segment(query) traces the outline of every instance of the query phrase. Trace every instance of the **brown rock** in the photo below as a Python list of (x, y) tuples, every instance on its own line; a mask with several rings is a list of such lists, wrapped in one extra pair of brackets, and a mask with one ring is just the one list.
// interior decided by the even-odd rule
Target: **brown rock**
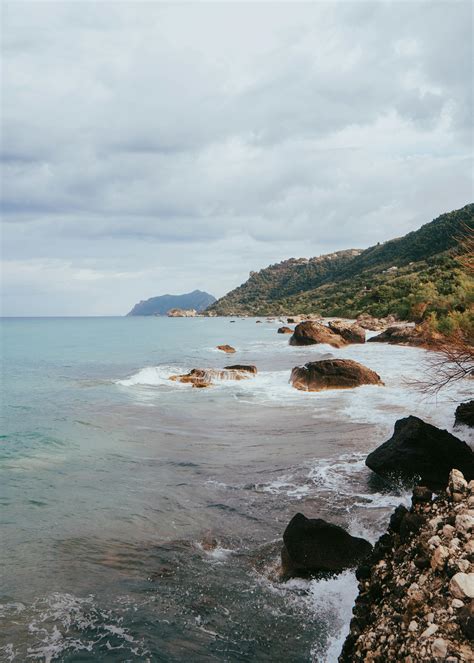
[(333, 359), (310, 362), (302, 367), (295, 367), (292, 371), (290, 379), (292, 386), (299, 390), (310, 391), (318, 391), (327, 389), (344, 388), (352, 388), (366, 384), (383, 385), (379, 375), (370, 369), (352, 360), (344, 359)]
[(410, 326), (393, 326), (388, 328), (380, 334), (369, 339), (368, 342), (384, 342), (390, 344), (394, 344), (428, 348), (429, 349), (435, 349), (438, 345), (442, 338), (440, 334), (434, 333), (429, 330), (423, 325), (419, 325), (414, 327)]
[(365, 343), (366, 339), (366, 334), (364, 329), (356, 323), (351, 323), (344, 321), (334, 321), (328, 323), (330, 329), (341, 336), (347, 343)]
[(277, 333), (282, 334), (292, 334), (293, 332), (294, 331), (290, 328), (286, 326), (281, 326), (277, 331)]
[(224, 345), (219, 345), (218, 344), (217, 349), (222, 351), (226, 353), (234, 353), (237, 351), (231, 346), (226, 344)]
[(203, 388), (211, 386), (216, 380), (241, 380), (249, 378), (251, 374), (256, 373), (256, 367), (249, 366), (242, 368), (227, 368), (222, 370), (218, 369), (193, 369), (187, 374), (170, 376), (169, 380), (178, 381), (182, 383), (188, 383), (197, 388)]
[(339, 348), (347, 344), (347, 343), (340, 335), (335, 333), (327, 327), (319, 323), (311, 321), (306, 321), (298, 324), (296, 327), (290, 340), (290, 344), (296, 346), (302, 346), (323, 343)]
[(225, 365), (224, 370), (235, 371), (246, 372), (254, 374), (257, 374), (257, 367), (254, 365), (243, 365), (237, 364), (235, 365), (226, 366)]

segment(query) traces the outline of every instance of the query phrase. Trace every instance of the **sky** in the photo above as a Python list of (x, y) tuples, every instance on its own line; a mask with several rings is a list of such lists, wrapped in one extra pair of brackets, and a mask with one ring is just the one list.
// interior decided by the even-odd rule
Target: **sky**
[(2, 3), (1, 142), (2, 174), (2, 314), (7, 316), (64, 315), (123, 315), (139, 300), (166, 293), (178, 294), (200, 288), (218, 297), (247, 280), (249, 272), (291, 257), (309, 257), (347, 248), (364, 248), (411, 231), (443, 213), (473, 201), (472, 173), (473, 27), (471, 2), (406, 1), (194, 3), (68, 1), (47, 3), (16, 1)]

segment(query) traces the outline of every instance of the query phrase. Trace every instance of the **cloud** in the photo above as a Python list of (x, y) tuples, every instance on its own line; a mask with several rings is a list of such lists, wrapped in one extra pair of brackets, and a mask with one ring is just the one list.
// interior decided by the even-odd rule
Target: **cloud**
[(291, 256), (310, 255), (348, 247), (362, 247), (402, 234), (472, 199), (472, 4), (466, 2), (248, 3), (235, 4), (89, 3), (6, 3), (4, 9), (4, 59), (2, 124), (4, 281), (7, 294), (3, 314), (38, 314), (44, 311), (75, 314), (66, 293), (74, 291), (79, 313), (125, 313), (136, 300), (166, 291), (179, 292), (201, 287), (219, 296), (245, 279), (248, 271)]

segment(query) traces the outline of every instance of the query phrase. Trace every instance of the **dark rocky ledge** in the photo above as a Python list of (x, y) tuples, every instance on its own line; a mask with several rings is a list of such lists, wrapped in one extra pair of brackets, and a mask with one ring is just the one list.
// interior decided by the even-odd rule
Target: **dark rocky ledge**
[(419, 486), (414, 489), (411, 510), (401, 506), (396, 509), (390, 521), (389, 529), (377, 542), (369, 558), (356, 572), (359, 583), (359, 594), (355, 604), (349, 633), (339, 658), (339, 663), (382, 663), (393, 662), (412, 663), (427, 662), (466, 663), (474, 660), (472, 642), (474, 633), (474, 480), (468, 484), (459, 470), (452, 470), (446, 492), (441, 493), (433, 499), (430, 489)]

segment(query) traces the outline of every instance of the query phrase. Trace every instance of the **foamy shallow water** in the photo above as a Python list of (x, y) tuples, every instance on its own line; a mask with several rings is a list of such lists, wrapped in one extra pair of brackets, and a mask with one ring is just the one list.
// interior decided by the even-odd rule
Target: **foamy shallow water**
[[(451, 431), (456, 403), (469, 397), (467, 385), (459, 385), (436, 399), (427, 399), (414, 387), (427, 356), (424, 350), (374, 344), (337, 349), (321, 346), (292, 348), (287, 337), (275, 333), (279, 322), (256, 325), (254, 320), (155, 319), (126, 319), (4, 321), (6, 357), (5, 432), (0, 453), (1, 557), (6, 579), (0, 600), (4, 625), (0, 653), (5, 660), (82, 661), (254, 661), (336, 661), (348, 624), (357, 584), (351, 571), (331, 580), (278, 582), (275, 577), (282, 531), (296, 511), (337, 522), (373, 542), (384, 529), (393, 506), (408, 501), (408, 493), (381, 486), (365, 466), (366, 453), (389, 437), (396, 419), (413, 414)], [(311, 393), (295, 391), (288, 382), (292, 366), (331, 356), (353, 358), (379, 372), (386, 386)], [(220, 368), (233, 363), (257, 364), (259, 375), (242, 381), (221, 381), (210, 389), (198, 390), (169, 380), (169, 376), (198, 367)], [(225, 355), (214, 348), (228, 342), (237, 349), (236, 355)], [(467, 429), (454, 432), (467, 440)]]

